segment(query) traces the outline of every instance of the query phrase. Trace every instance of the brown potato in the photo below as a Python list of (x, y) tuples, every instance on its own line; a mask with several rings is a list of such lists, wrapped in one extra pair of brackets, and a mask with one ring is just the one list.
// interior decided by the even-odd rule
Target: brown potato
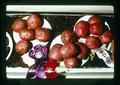
[(76, 41), (77, 37), (76, 38), (77, 34), (76, 36), (75, 33), (69, 30), (64, 30), (61, 35), (61, 39), (64, 44), (72, 43), (72, 42)]
[(109, 31), (105, 31), (100, 37), (101, 42), (104, 44), (109, 44), (112, 40), (112, 33)]
[(35, 38), (39, 40), (40, 41), (46, 42), (49, 41), (51, 35), (50, 34), (49, 30), (45, 28), (41, 28), (39, 26), (36, 30), (35, 28)]
[(88, 21), (90, 25), (91, 24), (97, 23), (101, 24), (102, 22), (102, 20), (100, 16), (95, 15), (91, 17), (90, 17)]
[(99, 48), (101, 46), (101, 42), (99, 38), (94, 36), (88, 36), (86, 40), (86, 46), (87, 44), (88, 48), (93, 49)]
[(32, 14), (28, 17), (27, 22), (28, 27), (30, 27), (30, 29), (36, 29), (37, 27), (41, 27), (43, 23), (43, 22), (42, 18), (38, 15), (33, 13), (34, 14)]
[(63, 46), (60, 44), (56, 44), (50, 49), (49, 54), (49, 59), (53, 59), (57, 61), (62, 61), (63, 59), (61, 54), (60, 53), (60, 48)]
[(75, 30), (76, 34), (80, 37), (85, 38), (89, 35), (89, 27), (90, 27), (88, 22), (84, 21), (79, 21), (75, 26)]
[(22, 55), (28, 52), (31, 47), (32, 47), (30, 42), (23, 40), (22, 40), (17, 43), (16, 44), (15, 48), (16, 52), (20, 55)]
[(29, 29), (25, 29), (21, 30), (19, 34), (20, 38), (24, 40), (29, 40), (27, 41), (35, 39), (35, 32), (33, 30)]
[(18, 18), (18, 19), (15, 20), (11, 26), (11, 27), (14, 31), (19, 33), (22, 29), (26, 28), (26, 22), (23, 20)]
[(64, 63), (67, 68), (74, 68), (78, 66), (78, 63), (77, 58), (73, 57), (72, 58), (64, 59)]
[(103, 34), (104, 30), (102, 25), (98, 23), (94, 23), (90, 25), (90, 33), (96, 35), (101, 36), (99, 35)]
[(68, 43), (70, 44), (66, 44), (61, 47), (60, 52), (63, 58), (65, 59), (70, 58), (76, 55), (77, 51), (77, 50), (73, 43)]

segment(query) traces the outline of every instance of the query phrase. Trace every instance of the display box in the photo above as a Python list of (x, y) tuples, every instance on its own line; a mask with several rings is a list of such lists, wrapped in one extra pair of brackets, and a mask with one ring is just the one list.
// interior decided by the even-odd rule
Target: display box
[[(75, 33), (76, 36), (72, 36), (71, 40), (77, 36), (77, 38), (75, 42), (70, 41), (70, 43), (75, 44), (76, 42), (80, 42), (84, 44), (90, 52), (87, 51), (87, 56), (82, 56), (86, 58), (77, 57), (79, 56), (77, 55), (84, 51), (78, 49), (76, 45), (75, 46), (77, 52), (76, 55), (72, 56), (71, 55), (72, 51), (70, 51), (70, 55), (66, 58), (62, 57), (64, 59), (58, 60), (57, 61), (57, 65), (53, 71), (57, 74), (58, 77), (67, 79), (71, 78), (72, 79), (97, 79), (95, 78), (102, 79), (113, 79), (114, 77), (114, 26), (113, 22), (114, 16), (114, 10), (113, 6), (109, 5), (6, 5), (6, 44), (7, 54), (8, 54), (6, 58), (6, 78), (11, 79), (28, 79), (26, 78), (34, 79), (37, 73), (36, 72), (35, 67), (37, 69), (36, 65), (36, 61), (40, 56), (42, 54), (36, 54), (37, 58), (36, 58), (30, 57), (30, 49), (35, 50), (35, 46), (39, 45), (47, 47), (46, 62), (52, 57), (48, 57), (50, 56), (50, 52), (52, 48), (55, 44), (68, 45), (69, 43), (65, 44), (62, 39), (62, 35), (62, 33), (66, 30), (70, 30), (70, 32)], [(48, 41), (40, 40), (39, 37), (36, 37), (37, 31), (33, 28), (32, 30), (35, 38), (33, 40), (31, 35), (27, 41), (24, 36), (29, 36), (29, 32), (28, 34), (23, 34), (23, 38), (22, 35), (20, 30), (20, 32), (16, 31), (17, 26), (22, 27), (23, 24), (19, 25), (18, 24), (13, 27), (12, 26), (16, 19), (22, 19), (28, 26), (28, 21), (27, 21), (30, 15), (32, 15), (33, 14), (41, 15), (40, 16), (42, 23), (40, 27), (40, 28), (44, 29), (47, 28), (51, 34), (46, 38), (50, 37)], [(98, 34), (94, 34), (93, 29), (91, 33), (90, 29), (92, 28), (90, 23), (90, 19), (92, 16), (96, 16), (100, 17), (101, 20), (100, 24), (102, 24), (102, 28), (104, 28), (103, 32), (99, 35), (99, 32)], [(82, 37), (79, 33), (76, 26), (80, 21), (86, 21), (89, 26), (88, 34), (87, 35), (85, 35), (86, 30), (85, 31), (82, 35), (86, 36), (86, 37)], [(23, 51), (22, 46), (24, 48), (25, 45), (20, 44), (18, 48), (16, 44), (22, 40), (32, 43), (32, 47), (26, 51), (27, 50)], [(87, 41), (87, 37), (91, 37), (89, 36), (93, 36), (100, 40), (99, 42), (95, 42), (91, 44), (93, 48), (86, 43)], [(111, 35), (106, 35), (109, 43), (105, 43), (100, 38), (106, 31), (110, 31)], [(65, 64), (65, 59), (74, 58), (76, 59), (76, 61), (72, 60), (68, 60)], [(69, 51), (73, 49), (69, 48), (71, 49), (67, 50), (65, 54), (69, 54)], [(27, 26), (26, 29), (31, 29), (31, 27)], [(97, 43), (101, 44), (100, 45), (96, 47), (95, 47)], [(39, 34), (40, 32), (41, 31), (38, 31), (39, 36), (42, 36), (42, 34)], [(34, 74), (34, 78), (30, 76)], [(96, 27), (97, 30), (101, 27)], [(42, 79), (46, 79), (47, 77), (46, 76)], [(89, 40), (92, 42), (95, 40)], [(20, 52), (18, 49), (22, 49)], [(38, 62), (42, 62), (41, 60)], [(66, 36), (63, 37), (64, 39)], [(37, 64), (39, 67), (38, 63)]]

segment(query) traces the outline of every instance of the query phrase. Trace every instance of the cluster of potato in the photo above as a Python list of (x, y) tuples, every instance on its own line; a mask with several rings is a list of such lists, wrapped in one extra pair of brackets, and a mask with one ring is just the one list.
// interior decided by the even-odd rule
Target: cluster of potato
[[(104, 20), (99, 16), (94, 15), (90, 17), (88, 21), (86, 21), (82, 20), (76, 23), (74, 27), (76, 29), (72, 30), (68, 29), (64, 30), (61, 34), (61, 40), (63, 43), (64, 44), (59, 44), (59, 42), (52, 47), (49, 52), (48, 57), (49, 59), (53, 59), (57, 61), (58, 62), (64, 61), (65, 66), (68, 68), (73, 68), (78, 66), (78, 61), (80, 61), (87, 58), (90, 51), (90, 49), (96, 49), (102, 46), (102, 44), (104, 44), (108, 45), (112, 40), (112, 34), (109, 30), (104, 27), (105, 25)], [(25, 54), (26, 53), (31, 49), (32, 45), (33, 44), (29, 41), (36, 39), (40, 41), (45, 42), (49, 41), (51, 36), (49, 30), (46, 28), (42, 28), (43, 23), (44, 23), (42, 18), (38, 15), (33, 13), (25, 20), (21, 18), (16, 19), (11, 26), (12, 30), (18, 33), (21, 39), (18, 43), (17, 41), (15, 48), (17, 53), (21, 55)], [(79, 42), (80, 37), (81, 38), (85, 38), (86, 39), (85, 43)]]
[[(76, 23), (74, 27), (75, 29), (72, 31), (68, 29), (69, 30), (64, 30), (61, 34), (61, 40), (63, 43), (64, 44), (59, 44), (59, 41), (58, 44), (53, 45), (53, 46), (50, 50), (48, 55), (50, 59), (53, 59), (59, 62), (63, 61), (66, 67), (69, 68), (73, 68), (78, 66), (78, 61), (80, 61), (84, 59), (85, 60), (88, 56), (89, 53), (91, 49), (96, 49), (100, 47), (104, 44), (108, 45), (112, 40), (112, 32), (111, 34), (110, 30), (106, 29), (105, 26), (104, 20), (99, 16), (94, 15), (92, 16), (87, 20), (89, 21), (86, 21), (82, 20)], [(79, 42), (80, 37), (85, 39), (85, 43)]]
[(76, 34), (74, 34), (76, 33), (70, 30), (64, 30), (61, 35), (61, 39), (63, 43), (64, 44), (58, 44), (60, 43), (53, 45), (54, 46), (50, 49), (48, 57), (50, 58), (48, 59), (53, 59), (59, 62), (63, 61), (65, 66), (68, 68), (74, 68), (78, 66), (78, 60), (86, 59), (88, 54), (89, 49), (88, 48), (85, 44), (77, 41), (78, 38)]
[(43, 18), (41, 17), (37, 14), (33, 13), (34, 14), (29, 15), (27, 19), (25, 20), (21, 18), (19, 18), (15, 19), (15, 20), (12, 24), (11, 26), (12, 30), (18, 33), (19, 33), (19, 35), (21, 39), (20, 41), (16, 43), (16, 47), (15, 48), (17, 53), (21, 55), (22, 55), (28, 52), (31, 47), (33, 47), (30, 45), (32, 45), (30, 41), (36, 39), (40, 41), (45, 42), (49, 41), (51, 35), (50, 34), (49, 30), (46, 28), (42, 28), (42, 26), (44, 22), (43, 23)]

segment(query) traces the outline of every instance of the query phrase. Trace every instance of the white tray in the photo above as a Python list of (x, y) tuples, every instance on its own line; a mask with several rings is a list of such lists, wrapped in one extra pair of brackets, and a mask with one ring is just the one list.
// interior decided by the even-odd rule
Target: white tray
[[(62, 14), (59, 13), (64, 13), (63, 15), (69, 15), (67, 14), (74, 16), (71, 14), (70, 13), (76, 14), (74, 13), (77, 13), (77, 17), (79, 13), (93, 13), (108, 14), (112, 14), (113, 16), (114, 10), (113, 6), (109, 5), (98, 5), (100, 6), (96, 5), (7, 5), (6, 8), (7, 13), (8, 11), (8, 15), (15, 15), (15, 14), (23, 15), (23, 13), (19, 13), (17, 14), (17, 12), (38, 12), (43, 13), (41, 12), (46, 13), (52, 13), (53, 16), (55, 11), (55, 13), (58, 13), (58, 15), (62, 15)], [(62, 72), (64, 71), (63, 75), (65, 75), (67, 79), (68, 78), (80, 78), (84, 79), (83, 78), (87, 79), (89, 78), (94, 79), (98, 78), (103, 79), (110, 78), (108, 79), (113, 79), (114, 77), (114, 68), (76, 68), (72, 69), (62, 68), (56, 68), (57, 73), (58, 72)], [(6, 77), (12, 79), (22, 79), (20, 78), (25, 79), (26, 77), (26, 73), (27, 75), (28, 68), (16, 67), (18, 68), (6, 67)], [(15, 11), (16, 13), (14, 13)], [(10, 12), (12, 13), (9, 13)]]

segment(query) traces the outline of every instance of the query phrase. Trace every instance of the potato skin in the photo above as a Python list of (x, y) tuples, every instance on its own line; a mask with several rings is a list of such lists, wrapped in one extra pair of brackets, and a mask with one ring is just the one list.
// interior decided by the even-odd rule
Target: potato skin
[(16, 43), (15, 49), (17, 53), (17, 54), (22, 55), (28, 52), (31, 47), (32, 47), (30, 42), (24, 40), (20, 40), (20, 41)]
[(111, 31), (105, 31), (100, 37), (101, 42), (104, 44), (109, 44), (112, 40), (112, 35)]
[(35, 38), (39, 40), (40, 41), (46, 42), (49, 41), (51, 35), (50, 34), (49, 30), (45, 28), (37, 27), (39, 28), (35, 29)]
[(100, 17), (96, 15), (95, 15), (91, 17), (90, 17), (88, 21), (90, 25), (91, 24), (97, 23), (101, 24), (102, 22), (102, 21), (101, 17)]
[(41, 17), (37, 14), (32, 13), (28, 18), (27, 21), (28, 28), (29, 26), (31, 30), (32, 28), (33, 30), (37, 28), (37, 27), (41, 27), (43, 23), (43, 21)]
[(85, 38), (89, 35), (89, 27), (90, 27), (88, 22), (84, 21), (79, 21), (75, 26), (75, 30), (76, 34), (80, 37)]
[(90, 33), (96, 35), (101, 36), (99, 35), (103, 34), (104, 30), (102, 24), (96, 23), (94, 23), (90, 25)]
[(60, 48), (63, 46), (60, 44), (56, 44), (50, 49), (49, 54), (49, 59), (53, 59), (57, 61), (58, 61), (58, 62), (63, 60), (62, 56), (60, 52)]
[(72, 43), (72, 42), (76, 41), (77, 37), (76, 38), (77, 35), (73, 32), (69, 30), (64, 30), (61, 35), (61, 39), (64, 44)]
[(73, 57), (73, 58), (64, 59), (64, 63), (67, 68), (74, 68), (78, 66), (78, 63), (77, 58)]
[(64, 60), (65, 59), (70, 58), (76, 55), (77, 51), (77, 50), (74, 44), (72, 43), (68, 43), (70, 44), (66, 44), (61, 47), (60, 52)]
[(101, 42), (99, 38), (94, 36), (88, 36), (86, 40), (86, 46), (87, 44), (88, 48), (93, 49), (99, 48), (101, 46)]
[(19, 34), (20, 38), (24, 40), (29, 40), (27, 41), (35, 39), (35, 32), (33, 30), (29, 29), (25, 29), (21, 30)]
[(26, 28), (26, 22), (23, 20), (19, 18), (15, 20), (11, 26), (11, 27), (14, 31), (19, 33), (22, 29)]

